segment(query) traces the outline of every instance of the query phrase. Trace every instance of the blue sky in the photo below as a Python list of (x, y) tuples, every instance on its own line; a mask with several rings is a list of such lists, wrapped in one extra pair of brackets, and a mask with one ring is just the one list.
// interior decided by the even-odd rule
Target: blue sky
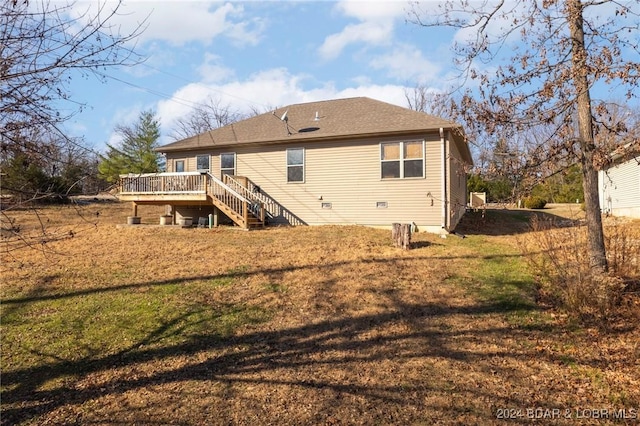
[[(131, 68), (109, 69), (106, 84), (92, 77), (74, 79), (70, 87), (72, 98), (88, 106), (67, 124), (67, 131), (76, 136), (84, 136), (87, 144), (100, 151), (106, 142), (118, 142), (113, 130), (117, 124), (133, 123), (141, 110), (154, 109), (162, 124), (162, 143), (169, 143), (174, 121), (211, 97), (234, 110), (245, 112), (255, 109), (262, 111), (295, 103), (356, 96), (366, 96), (407, 107), (404, 90), (419, 83), (438, 90), (444, 87), (444, 81), (453, 77), (449, 47), (453, 31), (445, 29), (433, 30), (406, 23), (408, 3), (397, 1), (286, 2), (272, 1), (235, 2), (159, 1), (128, 0), (122, 7), (116, 23), (124, 34), (148, 16), (148, 27), (139, 39), (136, 50), (148, 58), (144, 64)], [(80, 2), (75, 6), (80, 13), (91, 6), (89, 2)]]
[[(237, 1), (125, 0), (112, 24), (120, 28), (122, 34), (130, 31), (147, 18), (147, 28), (137, 41), (136, 51), (148, 59), (136, 67), (106, 70), (110, 77), (103, 83), (94, 78), (74, 78), (69, 88), (74, 101), (86, 104), (86, 109), (67, 123), (66, 129), (71, 136), (83, 136), (87, 145), (98, 151), (104, 151), (106, 143), (118, 143), (118, 137), (112, 132), (116, 125), (133, 123), (141, 110), (154, 109), (161, 122), (161, 144), (171, 142), (175, 121), (211, 98), (232, 110), (247, 114), (252, 110), (265, 111), (295, 103), (358, 96), (366, 96), (406, 107), (405, 91), (419, 83), (438, 92), (457, 83), (457, 72), (452, 66), (451, 42), (465, 35), (448, 28), (425, 28), (407, 22), (410, 3), (396, 0), (376, 1), (351, 0), (337, 1)], [(96, 7), (97, 1), (81, 0), (74, 5), (77, 14)], [(436, 9), (439, 1), (422, 1), (421, 9)], [(115, 4), (115, 0), (106, 0), (107, 6)]]

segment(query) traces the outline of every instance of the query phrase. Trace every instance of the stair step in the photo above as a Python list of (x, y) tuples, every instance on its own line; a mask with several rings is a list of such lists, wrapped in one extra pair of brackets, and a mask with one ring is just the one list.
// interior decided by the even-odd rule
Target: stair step
[[(224, 194), (209, 192), (209, 198), (215, 206), (219, 208), (221, 212), (228, 216), (235, 223), (241, 227), (244, 222), (244, 227), (251, 228), (264, 227), (266, 224), (252, 213), (251, 209), (249, 209), (246, 224), (242, 215), (242, 214), (236, 211), (230, 206), (231, 202), (229, 201), (236, 199), (235, 195), (224, 193)], [(225, 183), (217, 186), (226, 187)], [(237, 206), (237, 201), (235, 205)]]

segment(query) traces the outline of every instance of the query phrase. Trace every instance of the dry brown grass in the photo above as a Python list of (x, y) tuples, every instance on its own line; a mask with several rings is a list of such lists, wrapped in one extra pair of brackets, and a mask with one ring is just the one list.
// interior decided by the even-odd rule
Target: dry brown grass
[(533, 230), (519, 239), (521, 249), (526, 255), (541, 284), (541, 294), (548, 302), (564, 308), (570, 315), (580, 320), (598, 322), (604, 328), (616, 323), (616, 318), (624, 313), (640, 320), (640, 312), (635, 305), (640, 287), (640, 221), (611, 217), (604, 219), (605, 239), (609, 268), (609, 273), (605, 276), (593, 276), (590, 270), (587, 254), (588, 233), (584, 222), (570, 225), (553, 217), (543, 217), (533, 216), (531, 223)]
[[(640, 339), (636, 323), (607, 334), (598, 329), (574, 328), (553, 311), (543, 312), (530, 303), (533, 282), (509, 235), (443, 239), (429, 234), (415, 234), (410, 252), (393, 248), (389, 231), (357, 227), (272, 228), (248, 233), (231, 229), (115, 228), (129, 213), (128, 206), (97, 204), (82, 209), (85, 219), (77, 218), (67, 206), (39, 212), (54, 237), (49, 242), (2, 252), (3, 357), (2, 364), (2, 424), (468, 424), (500, 424), (499, 409), (515, 409), (513, 423), (528, 423), (527, 408), (571, 410), (572, 419), (553, 419), (556, 424), (576, 424), (576, 410), (623, 409), (633, 416), (640, 400)], [(21, 215), (22, 235), (38, 230), (43, 220)], [(609, 424), (610, 420), (581, 420), (580, 424)], [(151, 209), (140, 213), (154, 221), (159, 213)]]

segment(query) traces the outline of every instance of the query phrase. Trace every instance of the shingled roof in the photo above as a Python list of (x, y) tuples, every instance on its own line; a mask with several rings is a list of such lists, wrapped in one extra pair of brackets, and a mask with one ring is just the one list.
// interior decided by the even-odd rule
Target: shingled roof
[[(453, 122), (420, 112), (364, 97), (358, 97), (297, 104), (284, 107), (203, 133), (196, 136), (161, 146), (157, 150), (161, 152), (169, 152), (207, 149), (207, 148), (245, 144), (261, 144), (321, 140), (347, 139), (370, 136), (397, 135), (436, 130), (441, 128), (461, 130), (460, 126)], [(286, 113), (287, 121), (280, 119)], [(470, 152), (464, 143), (466, 153)]]

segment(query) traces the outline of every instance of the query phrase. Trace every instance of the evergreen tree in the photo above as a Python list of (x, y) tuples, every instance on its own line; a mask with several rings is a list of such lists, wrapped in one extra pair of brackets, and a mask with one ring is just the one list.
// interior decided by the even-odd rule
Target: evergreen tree
[(127, 126), (121, 125), (116, 127), (116, 131), (123, 139), (119, 146), (107, 144), (108, 150), (106, 155), (102, 157), (98, 168), (99, 176), (111, 183), (117, 182), (120, 174), (137, 173), (153, 173), (161, 171), (162, 156), (154, 150), (158, 147), (158, 140), (160, 136), (159, 123), (153, 111), (143, 111), (135, 124)]

